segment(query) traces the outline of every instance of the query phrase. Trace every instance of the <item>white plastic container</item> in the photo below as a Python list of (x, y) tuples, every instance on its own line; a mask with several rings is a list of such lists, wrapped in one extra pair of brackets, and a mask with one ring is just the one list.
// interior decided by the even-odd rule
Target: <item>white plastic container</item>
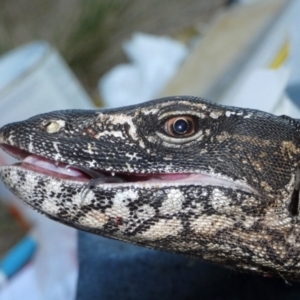
[(6, 123), (27, 118), (36, 114), (58, 109), (81, 108), (92, 108), (94, 107), (86, 92), (82, 88), (79, 83), (57, 51), (45, 42), (34, 42), (9, 52), (0, 58), (0, 127)]

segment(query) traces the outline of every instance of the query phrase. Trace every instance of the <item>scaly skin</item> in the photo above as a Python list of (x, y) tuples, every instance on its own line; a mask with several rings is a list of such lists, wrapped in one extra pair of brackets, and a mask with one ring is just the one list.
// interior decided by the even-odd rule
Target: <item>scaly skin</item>
[[(31, 207), (55, 220), (86, 231), (148, 247), (190, 255), (235, 268), (267, 274), (274, 274), (297, 281), (300, 277), (300, 231), (298, 211), (298, 173), (300, 158), (299, 121), (286, 117), (280, 117), (254, 110), (221, 106), (196, 97), (171, 97), (148, 102), (143, 104), (112, 110), (84, 111), (80, 110), (60, 111), (40, 115), (24, 121), (7, 125), (0, 130), (0, 143), (8, 152), (7, 144), (63, 164), (78, 166), (107, 174), (114, 172), (117, 178), (122, 178), (130, 182), (119, 182), (108, 176), (114, 182), (94, 182), (95, 186), (87, 186), (88, 180), (79, 180), (41, 171), (27, 164), (0, 167), (0, 175), (6, 186)], [(185, 134), (174, 132), (173, 125), (178, 118), (188, 120), (189, 129)], [(130, 178), (127, 174), (134, 174), (135, 179)], [(140, 174), (148, 174), (144, 178)]]

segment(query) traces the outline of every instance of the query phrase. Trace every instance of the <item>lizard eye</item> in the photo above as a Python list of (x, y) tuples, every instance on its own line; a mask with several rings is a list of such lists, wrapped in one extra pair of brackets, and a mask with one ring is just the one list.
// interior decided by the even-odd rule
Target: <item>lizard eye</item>
[(174, 137), (187, 137), (195, 133), (196, 129), (196, 124), (195, 119), (189, 116), (180, 116), (178, 117), (173, 117), (166, 121), (165, 126), (164, 124), (164, 129), (166, 133)]

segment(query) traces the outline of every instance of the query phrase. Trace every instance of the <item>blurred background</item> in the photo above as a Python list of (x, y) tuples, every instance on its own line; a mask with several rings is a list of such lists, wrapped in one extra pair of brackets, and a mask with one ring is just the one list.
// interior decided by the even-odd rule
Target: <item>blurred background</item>
[[(156, 35), (167, 35), (186, 43), (197, 37), (204, 31), (207, 24), (218, 10), (223, 9), (228, 1), (222, 0), (199, 1), (195, 0), (180, 1), (176, 0), (166, 1), (157, 0), (151, 1), (125, 0), (60, 0), (44, 2), (36, 0), (13, 1), (1, 0), (0, 7), (0, 55), (4, 55), (10, 50), (34, 41), (47, 41), (51, 46), (55, 47), (76, 76), (83, 88), (89, 95), (95, 105), (102, 106), (101, 96), (98, 91), (98, 81), (105, 73), (118, 64), (128, 61), (122, 50), (122, 43), (130, 38), (134, 32), (139, 31)], [(1, 206), (0, 215), (0, 257), (20, 238), (17, 224), (5, 212), (5, 208)], [(2, 63), (0, 71), (1, 78), (8, 76)], [(21, 101), (25, 101), (28, 96), (24, 95)], [(7, 114), (2, 109), (0, 115)]]
[(42, 3), (37, 0), (29, 0), (13, 2), (8, 0), (2, 0), (0, 12), (0, 54), (34, 40), (43, 40), (47, 41), (58, 50), (79, 79), (81, 83), (91, 96), (98, 98), (97, 86), (99, 78), (115, 65), (126, 61), (122, 48), (122, 43), (131, 37), (132, 33), (138, 31), (158, 35), (167, 35), (188, 43), (191, 39), (204, 32), (206, 26), (216, 12), (231, 1), (225, 0), (193, 0), (181, 1), (175, 0), (165, 1), (153, 0), (149, 1), (127, 0), (59, 0)]
[[(44, 2), (36, 0), (9, 1), (0, 0), (0, 125), (27, 118), (35, 114), (59, 109), (112, 107), (132, 104), (164, 96), (185, 95), (202, 96), (219, 103), (259, 109), (277, 114), (286, 114), (299, 119), (300, 87), (300, 44), (299, 27), (300, 2), (296, 0), (266, 0), (262, 1), (248, 0), (233, 1), (225, 0), (153, 0), (149, 1), (127, 0), (59, 0)], [(78, 270), (76, 231), (46, 219), (28, 209), (0, 185), (0, 300), (22, 299), (25, 293), (29, 299), (75, 299)], [(0, 164), (12, 163), (12, 159), (0, 152)], [(109, 245), (105, 241), (97, 239), (98, 247)], [(173, 296), (167, 299), (194, 299)], [(78, 294), (77, 299), (86, 299)], [(82, 238), (81, 245), (87, 242)]]

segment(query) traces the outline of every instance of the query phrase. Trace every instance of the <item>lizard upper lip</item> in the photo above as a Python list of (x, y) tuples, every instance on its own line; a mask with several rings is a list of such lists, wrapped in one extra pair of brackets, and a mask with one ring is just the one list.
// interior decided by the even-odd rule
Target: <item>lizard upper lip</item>
[(113, 172), (109, 172), (101, 170), (93, 170), (86, 167), (75, 165), (69, 165), (65, 163), (55, 161), (38, 155), (32, 154), (15, 146), (5, 144), (1, 144), (2, 149), (9, 154), (21, 161), (16, 164), (21, 167), (32, 171), (55, 177), (80, 181), (89, 181), (94, 178), (99, 183), (112, 183), (133, 182), (161, 180), (177, 180), (187, 178), (194, 174), (182, 173), (184, 174), (146, 174)]
[(2, 149), (12, 156), (20, 160), (16, 165), (24, 169), (56, 178), (67, 179), (79, 182), (90, 182), (91, 180), (96, 184), (101, 184), (105, 183), (112, 184), (141, 183), (148, 184), (160, 184), (164, 181), (164, 185), (168, 185), (168, 181), (172, 185), (180, 184), (185, 185), (191, 184), (207, 186), (209, 185), (237, 189), (260, 195), (257, 191), (247, 184), (243, 182), (235, 181), (229, 178), (221, 178), (210, 174), (192, 173), (173, 173), (169, 174), (163, 173), (158, 174), (132, 173), (109, 172), (101, 170), (93, 170), (85, 167), (74, 165), (69, 165), (65, 163), (59, 162), (37, 155), (31, 153), (18, 147), (5, 144), (0, 144)]

